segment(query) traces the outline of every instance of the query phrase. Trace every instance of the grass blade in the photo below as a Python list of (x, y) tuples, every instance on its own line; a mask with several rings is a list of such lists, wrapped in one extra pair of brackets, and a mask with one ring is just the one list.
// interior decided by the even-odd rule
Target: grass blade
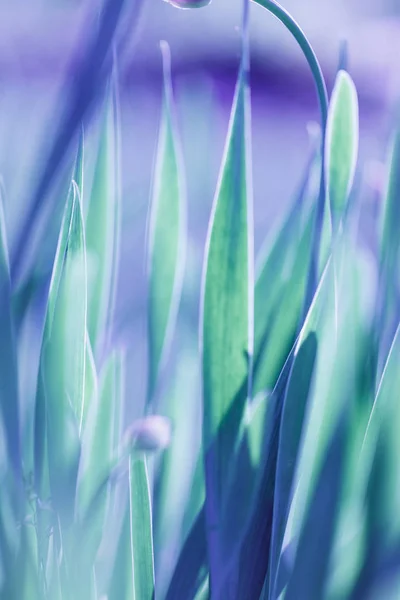
[[(243, 64), (239, 74), (223, 162), (209, 226), (203, 282), (201, 321), (201, 348), (203, 371), (203, 448), (205, 464), (207, 531), (211, 573), (210, 580), (212, 593), (217, 598), (222, 591), (220, 578), (222, 574), (220, 529), (226, 476), (243, 414), (247, 394), (241, 391), (248, 378), (253, 348), (253, 269), (252, 190), (251, 185), (249, 135), (250, 116), (249, 93), (247, 82), (247, 70)], [(239, 393), (242, 397), (230, 428), (224, 428), (225, 434), (221, 435), (220, 427)]]
[(326, 182), (334, 232), (337, 231), (338, 226), (346, 210), (348, 200), (355, 174), (358, 154), (359, 130), (358, 100), (355, 86), (349, 74), (345, 71), (338, 71), (328, 113), (325, 149)]
[(160, 127), (152, 194), (149, 216), (148, 249), (148, 329), (149, 351), (149, 372), (147, 396), (147, 407), (151, 403), (166, 359), (176, 321), (182, 288), (186, 245), (186, 196), (183, 165), (178, 135), (171, 79), (170, 51), (166, 42), (162, 42), (161, 47), (163, 59), (164, 87), (162, 118)]
[(7, 459), (16, 476), (21, 476), (21, 456), (19, 422), (18, 376), (16, 343), (11, 306), (11, 291), (7, 241), (2, 197), (0, 197), (0, 323), (0, 379), (1, 383), (0, 393), (1, 416), (3, 421), (7, 450)]
[(99, 349), (99, 344), (107, 342), (108, 332), (113, 315), (113, 308), (116, 282), (118, 270), (120, 217), (120, 206), (121, 202), (120, 191), (120, 135), (118, 85), (118, 75), (114, 64), (114, 71), (111, 79), (105, 104), (101, 133), (85, 228), (88, 263), (90, 268), (88, 283), (88, 333), (95, 355)]
[(130, 503), (130, 521), (131, 543), (132, 562), (134, 589), (134, 596), (135, 600), (154, 600), (154, 576), (151, 505), (148, 479), (146, 461), (144, 457), (138, 458), (131, 456), (130, 461), (129, 473)]
[(336, 523), (339, 510), (340, 495), (343, 479), (346, 442), (346, 428), (344, 416), (339, 421), (326, 453), (321, 470), (300, 537), (294, 566), (285, 595), (285, 600), (296, 600), (300, 598), (323, 598), (326, 586), (330, 556), (333, 544)]
[[(50, 287), (40, 362), (35, 433), (37, 474), (40, 479), (45, 460), (42, 441), (47, 440), (47, 456), (51, 491), (54, 508), (60, 513), (60, 517), (67, 522), (72, 521), (77, 476), (80, 452), (79, 429), (83, 413), (84, 403), (86, 342), (86, 265), (85, 246), (82, 211), (77, 187), (74, 183), (67, 202)], [(45, 414), (44, 421), (39, 418)]]
[[(120, 398), (123, 358), (121, 354), (115, 352), (110, 355), (103, 369), (98, 399), (95, 398), (88, 417), (87, 426), (83, 434), (82, 453), (76, 503), (78, 519), (77, 543), (85, 564), (81, 565), (81, 576), (87, 576), (93, 563), (102, 538), (106, 515), (109, 487), (108, 485), (101, 486), (106, 479), (113, 461), (115, 449), (115, 419)], [(91, 502), (96, 496), (96, 503)]]

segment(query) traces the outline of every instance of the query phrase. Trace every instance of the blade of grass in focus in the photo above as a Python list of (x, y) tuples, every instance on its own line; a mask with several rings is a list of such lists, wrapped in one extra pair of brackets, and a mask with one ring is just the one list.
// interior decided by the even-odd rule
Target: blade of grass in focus
[[(223, 550), (220, 535), (225, 484), (247, 397), (247, 388), (251, 390), (251, 365), (253, 349), (253, 236), (252, 192), (250, 145), (250, 101), (248, 85), (248, 55), (244, 50), (236, 88), (223, 161), (209, 225), (204, 266), (200, 331), (203, 374), (203, 444), (206, 484), (206, 514), (211, 594), (217, 599), (222, 592)], [(234, 404), (236, 409), (227, 428), (219, 429)], [(237, 396), (241, 397), (240, 402), (234, 402)]]
[(163, 62), (164, 86), (162, 115), (158, 141), (157, 156), (153, 178), (153, 185), (149, 216), (148, 247), (148, 326), (149, 370), (147, 396), (147, 408), (152, 401), (168, 352), (175, 326), (181, 293), (184, 270), (186, 245), (186, 196), (183, 166), (176, 120), (171, 78), (171, 63), (169, 47), (166, 42), (161, 42)]
[(358, 101), (356, 88), (349, 74), (345, 71), (339, 71), (337, 75), (329, 106), (325, 146), (325, 153), (326, 183), (333, 227), (333, 231), (336, 232), (346, 210), (349, 196), (353, 182), (357, 163), (359, 131)]

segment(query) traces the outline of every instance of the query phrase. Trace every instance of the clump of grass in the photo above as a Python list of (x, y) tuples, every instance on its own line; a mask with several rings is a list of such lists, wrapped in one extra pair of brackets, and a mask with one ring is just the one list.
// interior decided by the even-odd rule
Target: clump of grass
[[(120, 200), (118, 79), (115, 68), (108, 84), (98, 147), (87, 146), (81, 134), (65, 205), (48, 292), (33, 403), (20, 403), (18, 353), (20, 326), (30, 308), (12, 289), (3, 211), (0, 204), (0, 397), (2, 442), (0, 456), (0, 597), (9, 600), (74, 600), (227, 599), (355, 599), (397, 597), (400, 538), (399, 504), (400, 334), (398, 211), (399, 132), (395, 133), (389, 156), (378, 256), (373, 259), (380, 287), (375, 291), (370, 283), (370, 260), (358, 243), (355, 226), (363, 202), (353, 190), (358, 148), (358, 105), (356, 89), (349, 73), (340, 69), (328, 104), (322, 72), (306, 37), (294, 21), (274, 0), (255, 0), (281, 20), (297, 40), (313, 71), (321, 109), (321, 127), (317, 145), (314, 140), (301, 187), (276, 234), (266, 242), (254, 270), (247, 20), (249, 5), (245, 2), (242, 57), (221, 170), (210, 219), (204, 262), (199, 336), (202, 390), (202, 439), (196, 466), (184, 460), (190, 426), (184, 408), (189, 385), (195, 380), (197, 352), (186, 338), (183, 365), (170, 402), (162, 403), (169, 390), (162, 383), (180, 304), (187, 231), (184, 169), (175, 114), (168, 46), (163, 42), (164, 98), (148, 223), (148, 342), (149, 374), (144, 418), (128, 425), (124, 416), (124, 353), (113, 345), (111, 333), (119, 258)], [(85, 154), (96, 153), (93, 183), (86, 189)], [(164, 548), (171, 549), (171, 563), (162, 559)], [(157, 464), (149, 456), (164, 451)], [(170, 501), (179, 489), (185, 497)]]

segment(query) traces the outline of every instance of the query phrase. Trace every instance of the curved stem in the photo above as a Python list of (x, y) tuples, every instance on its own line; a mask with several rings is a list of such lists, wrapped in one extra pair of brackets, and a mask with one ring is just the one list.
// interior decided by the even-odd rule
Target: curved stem
[(304, 311), (307, 312), (312, 300), (316, 288), (318, 277), (318, 261), (320, 253), (323, 220), (325, 204), (325, 163), (324, 156), (325, 134), (328, 110), (328, 98), (326, 86), (323, 74), (320, 65), (313, 49), (302, 29), (286, 10), (275, 0), (251, 0), (273, 14), (288, 30), (294, 37), (301, 49), (308, 63), (312, 73), (317, 90), (320, 111), (321, 129), (321, 168), (320, 187), (315, 222), (312, 244), (311, 259), (306, 292)]

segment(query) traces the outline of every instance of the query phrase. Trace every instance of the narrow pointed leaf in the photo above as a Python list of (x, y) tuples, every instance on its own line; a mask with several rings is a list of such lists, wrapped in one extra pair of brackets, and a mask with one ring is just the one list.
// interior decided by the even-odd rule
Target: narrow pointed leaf
[(16, 344), (11, 306), (11, 292), (7, 242), (2, 198), (0, 196), (0, 332), (0, 403), (1, 415), (4, 425), (3, 431), (6, 437), (7, 454), (9, 463), (17, 476), (21, 473), (21, 452), (20, 447), (18, 381), (17, 360)]
[[(252, 192), (250, 172), (249, 135), (250, 106), (245, 69), (241, 69), (236, 89), (225, 153), (209, 226), (203, 282), (201, 336), (203, 375), (203, 445), (206, 481), (206, 504), (208, 543), (211, 572), (211, 589), (216, 598), (222, 592), (218, 579), (222, 576), (220, 531), (225, 487), (224, 483), (240, 426), (247, 394), (249, 367), (253, 350), (253, 268)], [(232, 418), (231, 427), (224, 427), (222, 435), (220, 427), (234, 403), (237, 409)], [(235, 402), (236, 396), (240, 396), (240, 402)]]
[(358, 153), (359, 129), (358, 100), (355, 86), (349, 74), (344, 71), (338, 71), (328, 113), (325, 149), (326, 184), (334, 228), (336, 229), (345, 212), (355, 173)]
[(104, 108), (100, 139), (86, 222), (86, 243), (89, 267), (88, 288), (88, 331), (95, 356), (98, 349), (98, 344), (106, 342), (108, 331), (113, 314), (113, 308), (119, 256), (119, 240), (121, 200), (120, 195), (120, 148), (118, 85), (117, 71), (115, 70), (111, 79)]
[[(46, 459), (43, 453), (43, 440), (47, 440), (47, 457), (53, 505), (67, 522), (72, 519), (80, 451), (79, 432), (84, 406), (86, 339), (86, 264), (85, 245), (82, 214), (78, 189), (75, 184), (67, 201), (50, 287), (45, 326), (41, 353), (37, 403), (37, 412), (46, 414), (45, 423), (36, 418), (36, 430), (35, 434), (37, 453), (36, 463), (40, 473), (41, 466)], [(42, 430), (46, 427), (46, 433)]]
[(129, 474), (130, 502), (130, 521), (131, 543), (133, 577), (135, 600), (154, 600), (154, 575), (153, 552), (152, 525), (151, 504), (146, 462), (145, 457), (137, 458), (132, 456), (130, 459)]
[(346, 450), (346, 430), (345, 419), (342, 415), (339, 421), (326, 453), (322, 467), (301, 533), (294, 566), (285, 595), (285, 600), (296, 600), (300, 598), (323, 598), (325, 592), (330, 559), (339, 509), (340, 496), (343, 480), (343, 475)]
[(186, 204), (184, 175), (176, 121), (171, 79), (171, 71), (169, 48), (165, 41), (161, 45), (163, 58), (164, 84), (163, 108), (159, 136), (149, 217), (148, 247), (148, 323), (149, 357), (148, 403), (152, 401), (162, 369), (166, 359), (177, 316), (182, 286), (186, 241)]

